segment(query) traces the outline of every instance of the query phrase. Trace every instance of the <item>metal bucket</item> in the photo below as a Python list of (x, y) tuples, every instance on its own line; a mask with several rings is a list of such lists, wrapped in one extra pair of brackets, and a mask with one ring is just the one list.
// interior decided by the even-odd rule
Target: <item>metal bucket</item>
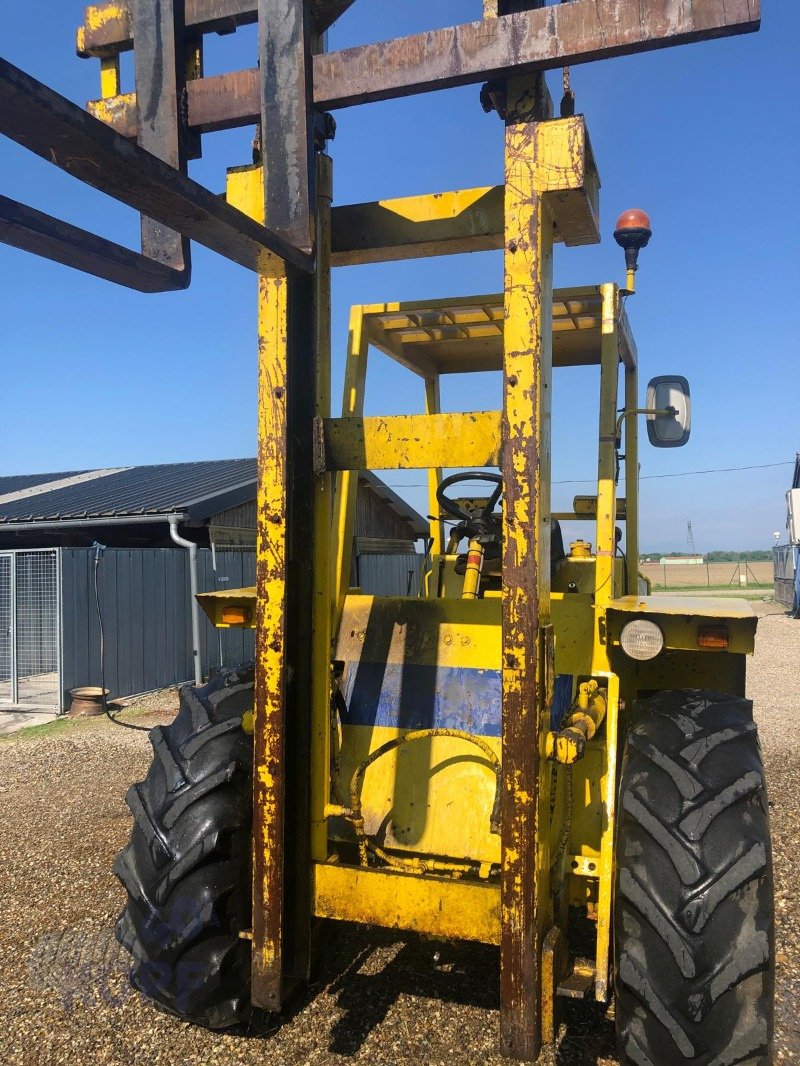
[(94, 716), (103, 714), (103, 695), (108, 697), (110, 690), (92, 686), (74, 688), (70, 690), (71, 702), (69, 712), (69, 717), (77, 717)]

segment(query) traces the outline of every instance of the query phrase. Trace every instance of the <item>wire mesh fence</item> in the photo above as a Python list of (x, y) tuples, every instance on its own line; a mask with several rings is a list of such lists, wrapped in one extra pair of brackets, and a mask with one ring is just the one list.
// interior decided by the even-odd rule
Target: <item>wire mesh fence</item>
[(659, 562), (640, 563), (640, 572), (651, 581), (653, 589), (737, 589), (741, 588), (768, 589), (773, 587), (773, 561), (734, 561), (725, 562), (704, 562), (696, 564), (663, 564)]
[(0, 703), (11, 703), (13, 699), (12, 685), (14, 652), (13, 647), (12, 574), (12, 558), (8, 555), (0, 555)]
[(0, 704), (59, 708), (61, 699), (60, 670), (60, 641), (61, 637), (58, 553), (56, 549), (5, 552), (0, 557)]

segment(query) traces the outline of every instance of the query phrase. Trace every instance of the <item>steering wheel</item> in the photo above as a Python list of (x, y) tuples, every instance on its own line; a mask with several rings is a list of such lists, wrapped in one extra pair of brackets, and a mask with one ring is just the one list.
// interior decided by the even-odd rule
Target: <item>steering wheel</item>
[[(487, 522), (491, 517), (502, 492), (502, 477), (498, 474), (475, 472), (457, 473), (446, 478), (437, 486), (436, 495), (437, 501), (445, 513), (466, 523)], [(471, 514), (463, 510), (446, 494), (446, 490), (455, 484), (468, 481), (476, 481), (494, 483), (496, 487), (480, 514)]]

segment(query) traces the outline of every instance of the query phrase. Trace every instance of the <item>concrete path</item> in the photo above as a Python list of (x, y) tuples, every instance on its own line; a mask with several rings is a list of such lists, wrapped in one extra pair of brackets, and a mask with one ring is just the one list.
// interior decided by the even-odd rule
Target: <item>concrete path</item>
[(11, 734), (21, 729), (55, 721), (58, 715), (49, 711), (39, 710), (23, 710), (16, 709), (5, 711), (0, 711), (0, 736)]

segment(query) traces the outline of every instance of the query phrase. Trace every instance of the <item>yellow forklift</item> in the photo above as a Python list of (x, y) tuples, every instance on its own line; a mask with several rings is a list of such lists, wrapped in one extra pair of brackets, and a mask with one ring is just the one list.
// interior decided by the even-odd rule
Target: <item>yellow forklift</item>
[[(772, 1062), (773, 913), (768, 812), (757, 734), (745, 692), (745, 656), (753, 650), (756, 617), (743, 601), (653, 596), (638, 572), (638, 424), (657, 447), (678, 447), (690, 434), (689, 384), (678, 375), (655, 378), (640, 396), (636, 348), (624, 308), (651, 225), (641, 210), (623, 213), (614, 233), (626, 256), (626, 282), (553, 290), (553, 249), (599, 241), (599, 181), (586, 127), (567, 83), (557, 118), (543, 71), (575, 63), (757, 29), (755, 0), (529, 2), (486, 0), (480, 21), (337, 52), (325, 52), (325, 29), (351, 4), (346, 0), (131, 0), (90, 6), (78, 36), (79, 52), (100, 59), (102, 96), (85, 112), (0, 60), (0, 130), (143, 214), (142, 249), (134, 252), (0, 197), (0, 239), (145, 292), (186, 287), (192, 238), (259, 275), (258, 498), (257, 587), (199, 597), (214, 625), (256, 628), (256, 664), (183, 691), (176, 721), (151, 733), (155, 757), (146, 779), (128, 791), (134, 833), (114, 866), (129, 896), (117, 926), (136, 987), (169, 1012), (212, 1029), (243, 1024), (254, 1006), (277, 1013), (308, 979), (320, 922), (346, 921), (498, 946), (501, 1048), (508, 1056), (530, 1062), (557, 1037), (560, 996), (614, 1002), (620, 1059), (641, 1066)], [(333, 207), (332, 110), (472, 82), (505, 126), (505, 182), (500, 186)], [(330, 280), (332, 267), (492, 248), (504, 251), (503, 292), (352, 308), (341, 416), (331, 411)], [(358, 471), (426, 470), (431, 518), (424, 578), (416, 596), (376, 598), (349, 587)], [(599, 367), (597, 488), (559, 514), (550, 505), (551, 374), (577, 366)], [(253, 122), (259, 125), (255, 163), (230, 169), (224, 200), (197, 185), (185, 171), (207, 132)], [(421, 378), (419, 415), (363, 416), (368, 360), (380, 352)], [(202, 73), (202, 35), (259, 22), (259, 67), (212, 77)], [(440, 376), (493, 372), (503, 379), (498, 411), (442, 412)], [(120, 54), (134, 48), (136, 93), (120, 92)], [(586, 522), (587, 536), (565, 545), (561, 523)]]

